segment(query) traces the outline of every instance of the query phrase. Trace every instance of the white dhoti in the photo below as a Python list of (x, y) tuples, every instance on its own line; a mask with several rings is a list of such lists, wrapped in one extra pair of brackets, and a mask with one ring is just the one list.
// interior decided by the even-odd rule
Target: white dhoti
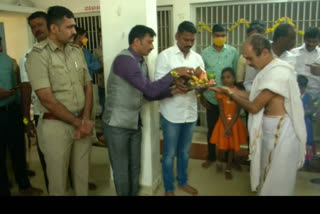
[(264, 115), (265, 109), (261, 109), (257, 114), (249, 114), (248, 128), (250, 135), (250, 150), (249, 159), (251, 160), (250, 173), (251, 187), (252, 191), (258, 191), (259, 195), (292, 195), (294, 188), (297, 170), (303, 166), (305, 156), (306, 134), (306, 129), (304, 121), (304, 112), (302, 102), (300, 98), (300, 93), (293, 67), (283, 61), (278, 59), (274, 59), (258, 73), (254, 80), (250, 94), (249, 100), (252, 101), (264, 90), (268, 90), (284, 98), (284, 107), (287, 114), (282, 117), (269, 118)]
[(291, 118), (287, 115), (283, 115), (285, 116), (273, 117), (264, 116), (263, 119), (261, 139), (261, 151), (260, 186), (258, 192), (259, 195), (280, 195), (284, 196), (293, 195), (296, 178), (297, 169), (299, 164), (300, 146), (300, 142), (295, 133)]

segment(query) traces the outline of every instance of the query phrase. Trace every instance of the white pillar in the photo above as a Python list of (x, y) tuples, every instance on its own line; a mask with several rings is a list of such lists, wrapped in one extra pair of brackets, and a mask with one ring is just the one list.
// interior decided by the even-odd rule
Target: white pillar
[[(151, 28), (157, 33), (157, 23), (156, 0), (136, 0), (134, 1), (122, 0), (100, 1), (103, 48), (105, 81), (106, 81), (110, 71), (111, 64), (115, 56), (123, 49), (128, 47), (128, 35), (132, 27), (138, 24), (146, 25)], [(141, 192), (142, 195), (152, 195), (161, 182), (160, 145), (159, 117), (158, 104), (157, 102), (147, 102), (143, 107), (142, 116), (143, 127), (141, 169), (140, 183), (142, 187)], [(154, 80), (154, 75), (155, 61), (158, 53), (157, 36), (154, 39), (154, 45), (155, 49), (150, 53), (147, 59), (149, 70), (149, 74), (152, 80)]]

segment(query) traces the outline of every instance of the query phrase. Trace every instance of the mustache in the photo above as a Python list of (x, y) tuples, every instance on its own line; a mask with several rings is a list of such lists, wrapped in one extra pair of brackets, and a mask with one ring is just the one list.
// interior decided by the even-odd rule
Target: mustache
[(38, 36), (39, 35), (44, 33), (41, 31), (37, 31), (35, 35)]
[(187, 49), (191, 49), (193, 47), (191, 46), (186, 46), (183, 48)]

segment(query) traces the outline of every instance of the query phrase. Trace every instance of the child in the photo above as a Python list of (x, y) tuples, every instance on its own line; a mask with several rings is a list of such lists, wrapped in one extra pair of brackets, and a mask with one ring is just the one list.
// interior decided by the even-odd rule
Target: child
[(312, 120), (312, 115), (314, 111), (314, 107), (311, 96), (305, 92), (308, 82), (308, 78), (302, 75), (298, 75), (298, 83), (300, 90), (301, 94), (301, 98), (302, 100), (305, 113), (305, 121), (307, 133), (307, 149), (305, 160), (305, 165), (304, 163), (305, 168), (309, 168), (310, 166), (310, 162), (312, 158), (312, 149), (313, 139)]
[[(216, 93), (216, 97), (219, 105), (220, 115), (218, 120), (213, 131), (210, 139), (210, 143), (216, 144), (216, 152), (217, 160), (216, 162), (217, 172), (223, 171), (222, 162), (225, 156), (225, 152), (228, 151), (228, 159), (225, 174), (225, 179), (232, 179), (231, 168), (231, 164), (234, 156), (234, 152), (238, 152), (240, 149), (240, 144), (246, 144), (248, 135), (248, 133), (244, 125), (239, 116), (240, 110), (240, 106), (235, 103), (234, 101), (230, 100), (228, 96), (222, 94)], [(223, 85), (228, 87), (234, 90), (238, 90), (235, 86), (235, 75), (232, 68), (228, 67), (228, 68), (223, 69), (221, 76)]]

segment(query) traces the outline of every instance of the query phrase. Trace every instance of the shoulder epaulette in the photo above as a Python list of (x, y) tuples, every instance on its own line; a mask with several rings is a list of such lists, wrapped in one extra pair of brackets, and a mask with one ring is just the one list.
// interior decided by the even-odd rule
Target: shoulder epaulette
[(42, 51), (48, 44), (48, 40), (43, 40), (45, 41), (42, 41), (38, 43), (33, 46), (33, 50), (40, 51)]

